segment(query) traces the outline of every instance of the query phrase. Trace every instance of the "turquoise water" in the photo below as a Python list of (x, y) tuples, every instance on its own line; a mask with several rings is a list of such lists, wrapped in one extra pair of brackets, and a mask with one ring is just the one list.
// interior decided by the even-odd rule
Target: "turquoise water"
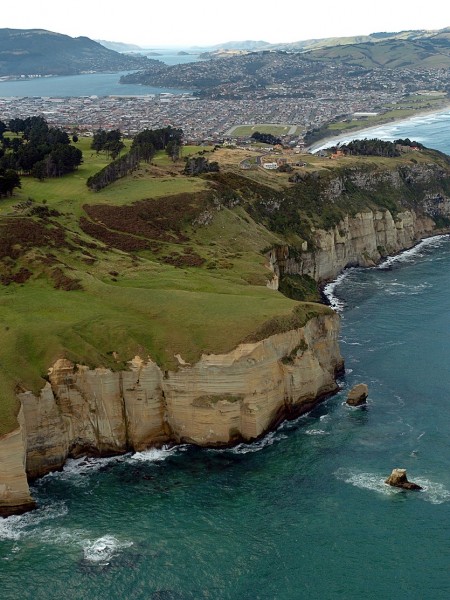
[[(343, 307), (342, 347), (347, 369), (342, 392), (299, 420), (287, 424), (253, 445), (222, 451), (202, 450), (187, 446), (101, 460), (70, 461), (64, 472), (45, 477), (32, 487), (40, 507), (35, 513), (0, 520), (0, 567), (2, 598), (59, 599), (70, 589), (70, 599), (243, 599), (422, 598), (444, 599), (450, 597), (450, 466), (448, 414), (450, 395), (450, 317), (450, 239), (444, 237), (431, 240), (380, 268), (350, 270), (333, 291)], [(424, 492), (405, 492), (384, 486), (383, 481), (393, 467), (406, 467), (411, 479), (424, 486)], [(344, 404), (345, 391), (356, 382), (366, 382), (371, 390), (367, 409), (351, 409)]]
[[(257, 443), (228, 450), (203, 450), (188, 446), (100, 460), (71, 460), (63, 472), (44, 477), (32, 487), (40, 509), (26, 515), (0, 520), (0, 599), (56, 600), (67, 597), (76, 600), (166, 600), (211, 599), (215, 600), (380, 599), (448, 599), (450, 595), (450, 434), (448, 418), (450, 395), (450, 238), (438, 236), (374, 269), (350, 269), (327, 291), (342, 315), (341, 347), (347, 369), (341, 392), (298, 420), (286, 424)], [(407, 468), (410, 479), (424, 486), (423, 492), (407, 492), (386, 486), (383, 482), (394, 466)], [(370, 389), (368, 407), (353, 410), (344, 403), (347, 388), (364, 381)]]

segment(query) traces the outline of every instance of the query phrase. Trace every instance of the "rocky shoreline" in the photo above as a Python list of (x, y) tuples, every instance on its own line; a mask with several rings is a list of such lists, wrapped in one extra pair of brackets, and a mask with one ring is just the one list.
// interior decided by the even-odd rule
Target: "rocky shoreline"
[(91, 456), (105, 456), (146, 449), (163, 444), (189, 443), (209, 447), (226, 446), (240, 442), (254, 441), (287, 418), (296, 418), (339, 389), (335, 379), (343, 370), (343, 361), (338, 347), (339, 316), (331, 312), (312, 317), (303, 327), (274, 335), (255, 343), (241, 344), (231, 352), (223, 355), (205, 355), (194, 365), (181, 365), (177, 371), (164, 372), (150, 359), (134, 358), (129, 364), (129, 370), (117, 372), (104, 368), (90, 369), (63, 359), (58, 360), (49, 371), (49, 381), (37, 395), (29, 391), (18, 394), (21, 405), (18, 430), (0, 438), (0, 515), (22, 512), (35, 507), (28, 488), (28, 481), (62, 468), (68, 457)]

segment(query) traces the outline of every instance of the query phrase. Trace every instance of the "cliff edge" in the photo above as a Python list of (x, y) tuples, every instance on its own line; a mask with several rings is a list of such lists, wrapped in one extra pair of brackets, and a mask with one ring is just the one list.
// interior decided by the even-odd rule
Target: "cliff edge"
[(64, 359), (58, 359), (49, 371), (49, 381), (37, 395), (29, 390), (18, 394), (21, 405), (18, 429), (0, 438), (0, 514), (6, 515), (34, 508), (27, 481), (63, 467), (68, 456), (98, 456), (142, 450), (152, 445), (186, 442), (204, 446), (222, 446), (237, 442), (254, 440), (286, 417), (294, 417), (312, 408), (320, 399), (338, 390), (335, 378), (344, 365), (338, 346), (339, 317), (331, 312), (310, 318), (303, 327), (276, 334), (257, 342), (241, 344), (229, 353), (204, 355), (193, 365), (181, 364), (178, 370), (163, 372), (152, 359), (133, 358), (127, 370), (115, 372), (106, 368), (91, 369)]

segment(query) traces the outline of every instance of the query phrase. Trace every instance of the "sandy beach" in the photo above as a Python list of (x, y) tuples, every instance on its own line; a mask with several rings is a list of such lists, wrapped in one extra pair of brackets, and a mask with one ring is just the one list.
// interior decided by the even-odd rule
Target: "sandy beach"
[(391, 120), (368, 127), (364, 127), (362, 126), (336, 136), (329, 136), (313, 144), (306, 149), (307, 152), (311, 152), (313, 153), (336, 144), (355, 139), (361, 139), (362, 135), (369, 138), (372, 134), (382, 128), (407, 124), (425, 116), (444, 114), (450, 112), (450, 104), (437, 110), (419, 111), (412, 116), (406, 118)]

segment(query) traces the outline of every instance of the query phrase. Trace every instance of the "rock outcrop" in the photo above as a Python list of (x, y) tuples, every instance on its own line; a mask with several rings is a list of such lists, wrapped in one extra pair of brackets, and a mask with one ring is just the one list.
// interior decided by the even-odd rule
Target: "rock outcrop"
[(365, 384), (356, 384), (348, 393), (346, 403), (351, 406), (355, 406), (356, 407), (361, 405), (366, 404), (366, 400), (368, 396), (368, 386)]
[[(115, 454), (139, 450), (164, 443), (188, 442), (204, 446), (215, 446), (254, 440), (286, 417), (293, 417), (310, 409), (323, 397), (338, 390), (335, 377), (343, 365), (338, 345), (339, 316), (331, 313), (313, 317), (301, 328), (277, 334), (256, 343), (241, 344), (230, 353), (219, 355), (205, 355), (194, 365), (181, 365), (177, 371), (164, 372), (150, 359), (133, 358), (128, 371), (114, 372), (105, 368), (90, 369), (63, 359), (58, 360), (49, 371), (49, 381), (39, 393), (25, 392), (19, 394), (21, 405), (21, 428), (0, 439), (0, 514), (10, 512), (10, 507), (32, 508), (33, 504), (26, 481), (62, 467), (68, 456)], [(3, 472), (10, 473), (5, 480)]]
[(409, 490), (422, 490), (423, 488), (419, 485), (415, 483), (408, 481), (406, 471), (405, 469), (395, 468), (392, 472), (390, 476), (385, 480), (385, 483), (392, 486), (401, 488)]
[(29, 490), (26, 471), (26, 443), (23, 426), (23, 413), (21, 408), (18, 416), (18, 420), (20, 425), (18, 429), (0, 438), (0, 515), (7, 516), (13, 514), (20, 514), (36, 507)]

